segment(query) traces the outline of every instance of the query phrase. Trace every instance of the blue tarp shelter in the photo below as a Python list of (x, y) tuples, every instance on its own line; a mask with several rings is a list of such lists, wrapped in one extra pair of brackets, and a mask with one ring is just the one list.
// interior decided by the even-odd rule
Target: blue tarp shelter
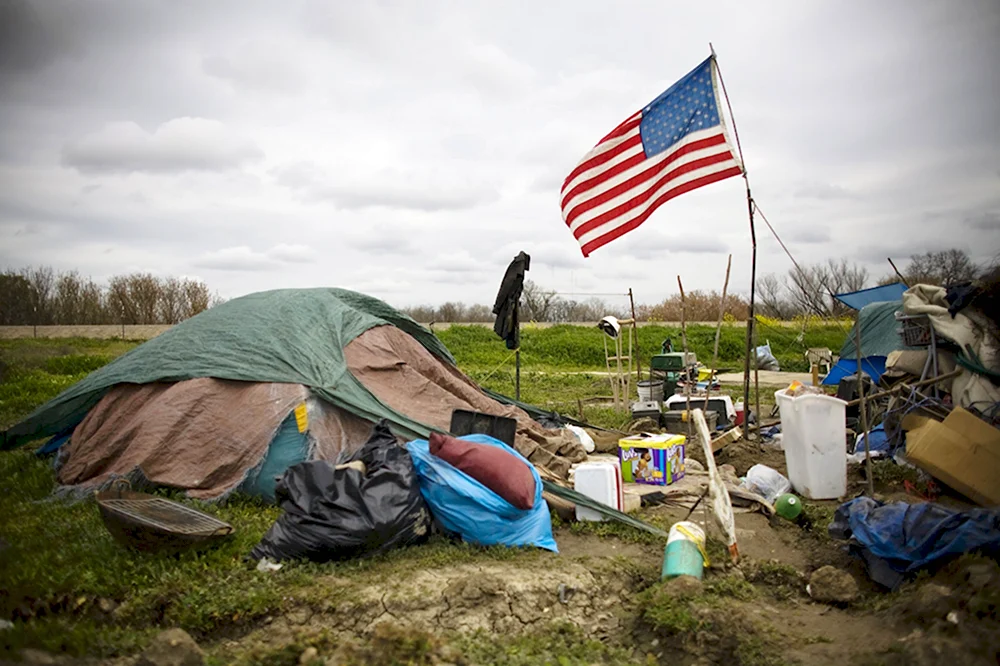
[[(907, 348), (903, 343), (898, 331), (898, 323), (894, 315), (902, 310), (902, 300), (885, 302), (870, 302), (861, 307), (856, 322), (839, 353), (840, 358), (822, 382), (823, 385), (837, 385), (843, 377), (857, 373), (856, 330), (860, 327), (861, 335), (862, 369), (872, 380), (877, 382), (885, 371), (887, 357), (890, 352)], [(856, 292), (844, 296), (853, 296), (863, 292)], [(863, 290), (869, 292), (874, 290)]]
[(899, 282), (887, 285), (883, 285), (854, 292), (834, 295), (834, 297), (850, 308), (860, 310), (871, 303), (880, 302), (900, 301), (907, 288), (905, 284)]

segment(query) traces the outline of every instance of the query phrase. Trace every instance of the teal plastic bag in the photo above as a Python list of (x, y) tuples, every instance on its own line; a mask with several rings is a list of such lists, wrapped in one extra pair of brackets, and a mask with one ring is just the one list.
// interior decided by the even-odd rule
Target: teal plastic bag
[(414, 440), (406, 444), (419, 478), (421, 494), (442, 527), (461, 536), (465, 542), (482, 545), (533, 546), (559, 552), (552, 534), (550, 513), (547, 504), (542, 498), (542, 482), (535, 467), (516, 451), (501, 441), (486, 435), (475, 434), (459, 438), (467, 441), (499, 447), (515, 456), (529, 466), (536, 483), (535, 501), (531, 510), (518, 509), (488, 488), (442, 459), (430, 454), (428, 440)]

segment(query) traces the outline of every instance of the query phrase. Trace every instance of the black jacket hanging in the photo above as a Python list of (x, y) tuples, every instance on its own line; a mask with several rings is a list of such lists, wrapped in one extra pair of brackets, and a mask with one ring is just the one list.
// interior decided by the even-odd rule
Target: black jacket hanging
[(502, 282), (492, 312), (497, 316), (493, 327), (496, 334), (505, 340), (507, 348), (512, 350), (519, 348), (519, 326), (518, 305), (523, 290), (524, 274), (529, 269), (530, 261), (529, 255), (521, 250), (508, 267)]

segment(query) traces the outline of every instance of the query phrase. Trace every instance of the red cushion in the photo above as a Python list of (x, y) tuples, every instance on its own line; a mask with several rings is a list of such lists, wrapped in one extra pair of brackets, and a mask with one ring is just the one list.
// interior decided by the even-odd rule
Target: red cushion
[(431, 433), (429, 440), (429, 449), (432, 454), (442, 459), (482, 484), (519, 509), (528, 510), (533, 507), (536, 493), (535, 479), (527, 464), (508, 452), (498, 447), (466, 441), (437, 433)]

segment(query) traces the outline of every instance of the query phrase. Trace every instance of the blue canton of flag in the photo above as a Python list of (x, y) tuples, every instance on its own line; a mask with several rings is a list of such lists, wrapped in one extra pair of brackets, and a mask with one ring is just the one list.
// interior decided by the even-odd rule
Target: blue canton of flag
[(563, 185), (561, 203), (564, 220), (580, 244), (584, 255), (638, 227), (663, 203), (685, 192), (743, 173), (742, 166), (729, 142), (719, 109), (714, 58), (710, 57), (640, 111), (630, 117), (597, 144), (570, 174)]

